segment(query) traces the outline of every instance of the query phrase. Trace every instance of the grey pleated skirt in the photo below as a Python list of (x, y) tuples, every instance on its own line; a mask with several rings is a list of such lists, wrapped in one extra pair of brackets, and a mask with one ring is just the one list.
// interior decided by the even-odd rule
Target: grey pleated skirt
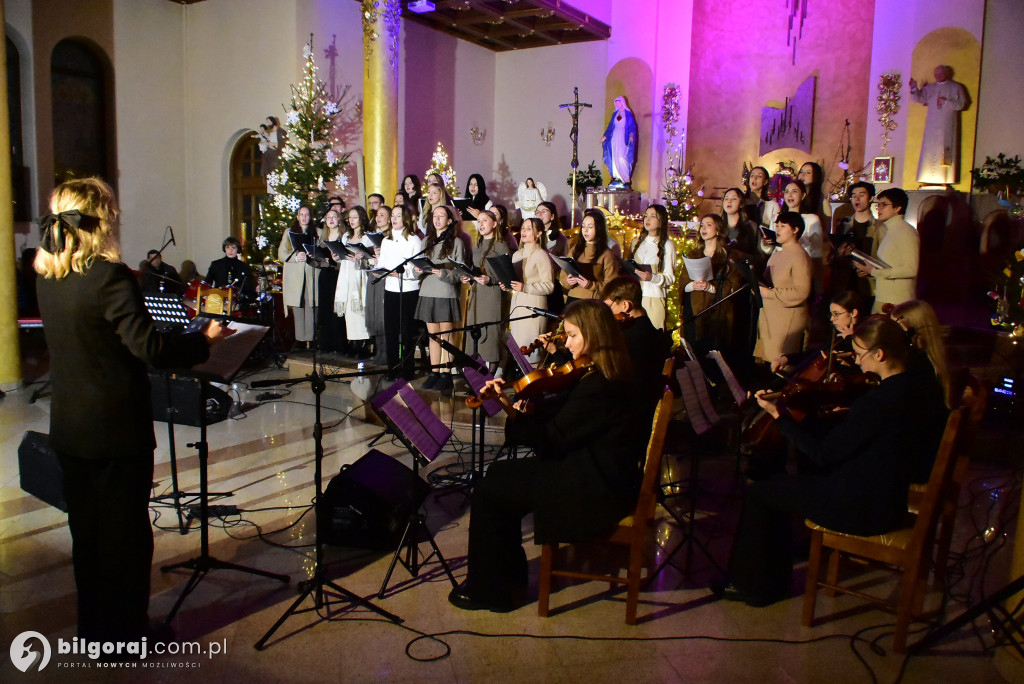
[(415, 318), (426, 323), (453, 322), (461, 321), (459, 301), (453, 298), (440, 298), (419, 296)]

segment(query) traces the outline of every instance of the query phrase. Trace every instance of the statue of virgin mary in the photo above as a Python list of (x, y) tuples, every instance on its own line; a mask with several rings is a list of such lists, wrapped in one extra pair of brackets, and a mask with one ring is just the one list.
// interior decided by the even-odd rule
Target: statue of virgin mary
[(625, 97), (619, 95), (614, 102), (615, 109), (602, 139), (603, 160), (612, 179), (611, 186), (630, 187), (632, 171), (636, 161), (637, 125), (634, 115), (627, 105)]

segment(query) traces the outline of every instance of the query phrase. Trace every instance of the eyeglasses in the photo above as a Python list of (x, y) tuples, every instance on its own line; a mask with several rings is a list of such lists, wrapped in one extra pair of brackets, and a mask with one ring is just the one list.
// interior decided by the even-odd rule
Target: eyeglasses
[(830, 312), (830, 320), (836, 320), (845, 315), (848, 316), (852, 316), (851, 312), (843, 311), (836, 312)]
[(879, 201), (875, 203), (877, 207), (892, 207), (894, 206), (891, 202), (883, 201)]

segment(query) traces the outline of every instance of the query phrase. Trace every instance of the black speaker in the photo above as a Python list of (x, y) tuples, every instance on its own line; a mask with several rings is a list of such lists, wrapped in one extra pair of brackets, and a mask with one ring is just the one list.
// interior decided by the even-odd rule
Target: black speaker
[(18, 454), (20, 477), (20, 485), (23, 491), (62, 511), (67, 512), (62, 476), (62, 469), (55, 453), (50, 447), (48, 435), (27, 430), (19, 447)]
[(321, 539), (327, 544), (379, 550), (396, 549), (410, 514), (415, 513), (429, 492), (429, 486), (410, 469), (392, 457), (375, 450), (371, 450), (353, 464), (345, 466), (329, 483), (324, 493), (323, 502), (318, 508), (318, 522)]

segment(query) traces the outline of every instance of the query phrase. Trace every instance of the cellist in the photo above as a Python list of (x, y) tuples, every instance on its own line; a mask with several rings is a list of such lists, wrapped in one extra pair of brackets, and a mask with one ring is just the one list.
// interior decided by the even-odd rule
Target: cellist
[(610, 309), (598, 300), (578, 300), (565, 309), (566, 346), (578, 363), (589, 359), (589, 368), (575, 384), (555, 396), (539, 400), (535, 411), (523, 414), (501, 390), (505, 383), (500, 379), (489, 382), (483, 394), (498, 399), (509, 413), (505, 428), (506, 443), (532, 446), (535, 457), (494, 463), (474, 491), (470, 518), (467, 580), (449, 594), (449, 602), (462, 609), (506, 612), (523, 605), (528, 582), (526, 554), (522, 546), (521, 521), (526, 514), (534, 513), (534, 543), (581, 542), (608, 534), (635, 504), (640, 478), (639, 466), (647, 433), (639, 434), (631, 409), (635, 405), (631, 365), (622, 332)]

